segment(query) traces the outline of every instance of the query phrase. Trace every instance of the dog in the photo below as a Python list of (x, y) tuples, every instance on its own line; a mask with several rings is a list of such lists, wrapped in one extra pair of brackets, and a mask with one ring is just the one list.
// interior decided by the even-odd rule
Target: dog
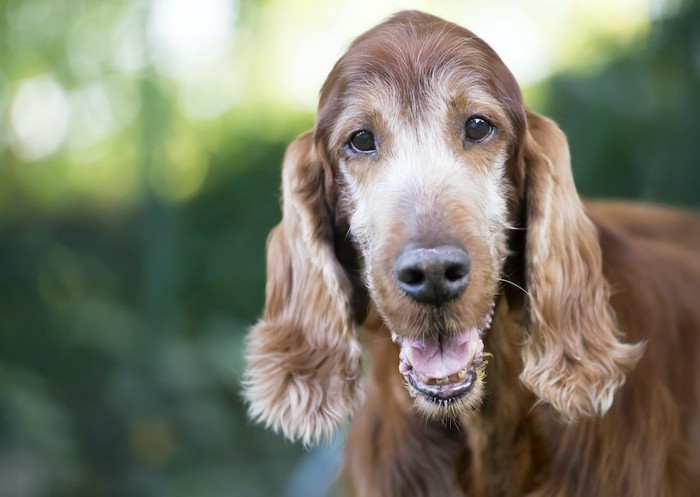
[(339, 424), (352, 417), (343, 476), (350, 494), (363, 497), (420, 496), (568, 496), (699, 496), (700, 488), (700, 218), (689, 211), (621, 202), (583, 202), (575, 189), (566, 137), (553, 121), (525, 108), (517, 81), (494, 51), (472, 32), (428, 14), (406, 10), (359, 36), (335, 65), (322, 88), (315, 127), (290, 144), (283, 163), (283, 219), (268, 237), (265, 313), (248, 335), (244, 387), (251, 417), (290, 438), (311, 445), (331, 435)]

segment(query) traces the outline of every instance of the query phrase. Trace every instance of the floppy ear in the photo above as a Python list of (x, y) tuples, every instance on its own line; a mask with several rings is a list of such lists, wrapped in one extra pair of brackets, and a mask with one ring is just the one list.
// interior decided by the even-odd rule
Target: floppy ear
[(602, 255), (596, 229), (586, 213), (574, 185), (566, 137), (553, 121), (531, 112), (527, 112), (528, 123), (523, 152), (525, 162), (527, 227), (525, 257), (527, 286), (529, 294), (529, 334), (522, 349), (523, 369), (520, 380), (541, 399), (553, 405), (567, 421), (574, 421), (580, 416), (603, 415), (611, 405), (616, 391), (625, 382), (625, 374), (634, 366), (641, 355), (642, 346), (621, 343), (622, 333), (617, 327), (613, 311), (609, 304), (610, 289), (602, 270)]
[(333, 217), (326, 193), (331, 184), (327, 164), (316, 154), (311, 133), (306, 133), (288, 147), (283, 166), (283, 220), (270, 233), (267, 245), (267, 276), (265, 309), (262, 320), (249, 333), (246, 353), (247, 367), (244, 377), (244, 388), (251, 417), (289, 438), (310, 445), (330, 435), (337, 425), (350, 414), (361, 397), (359, 384), (361, 350), (351, 312), (352, 285), (334, 253)]

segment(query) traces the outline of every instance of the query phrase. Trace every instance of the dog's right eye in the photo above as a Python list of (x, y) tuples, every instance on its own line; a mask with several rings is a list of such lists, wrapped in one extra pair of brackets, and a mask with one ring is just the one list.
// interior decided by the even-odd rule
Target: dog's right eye
[(375, 140), (373, 134), (368, 131), (362, 130), (353, 134), (348, 142), (350, 146), (353, 150), (357, 152), (364, 153), (371, 152), (375, 150)]

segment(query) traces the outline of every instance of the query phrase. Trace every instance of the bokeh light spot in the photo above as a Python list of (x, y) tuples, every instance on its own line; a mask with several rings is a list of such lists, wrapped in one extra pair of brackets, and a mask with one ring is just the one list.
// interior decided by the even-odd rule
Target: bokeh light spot
[(62, 86), (52, 77), (48, 75), (41, 75), (22, 82), (12, 103), (10, 114), (12, 141), (12, 149), (21, 159), (29, 161), (40, 159), (49, 155), (56, 151), (63, 142), (67, 134), (70, 117), (70, 107), (67, 95)]
[(163, 200), (170, 203), (186, 201), (198, 193), (203, 185), (208, 173), (209, 168), (208, 159), (205, 151), (198, 147), (196, 141), (174, 132), (166, 143), (166, 156), (164, 160), (156, 161), (149, 170), (148, 178), (153, 191)]

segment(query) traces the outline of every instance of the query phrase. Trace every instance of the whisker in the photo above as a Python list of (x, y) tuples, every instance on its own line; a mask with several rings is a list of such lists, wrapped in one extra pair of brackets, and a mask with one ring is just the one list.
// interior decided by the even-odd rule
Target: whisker
[(509, 280), (502, 278), (497, 279), (502, 282), (507, 283), (522, 291), (524, 294), (531, 298), (532, 298), (531, 294), (525, 289), (517, 284)]

